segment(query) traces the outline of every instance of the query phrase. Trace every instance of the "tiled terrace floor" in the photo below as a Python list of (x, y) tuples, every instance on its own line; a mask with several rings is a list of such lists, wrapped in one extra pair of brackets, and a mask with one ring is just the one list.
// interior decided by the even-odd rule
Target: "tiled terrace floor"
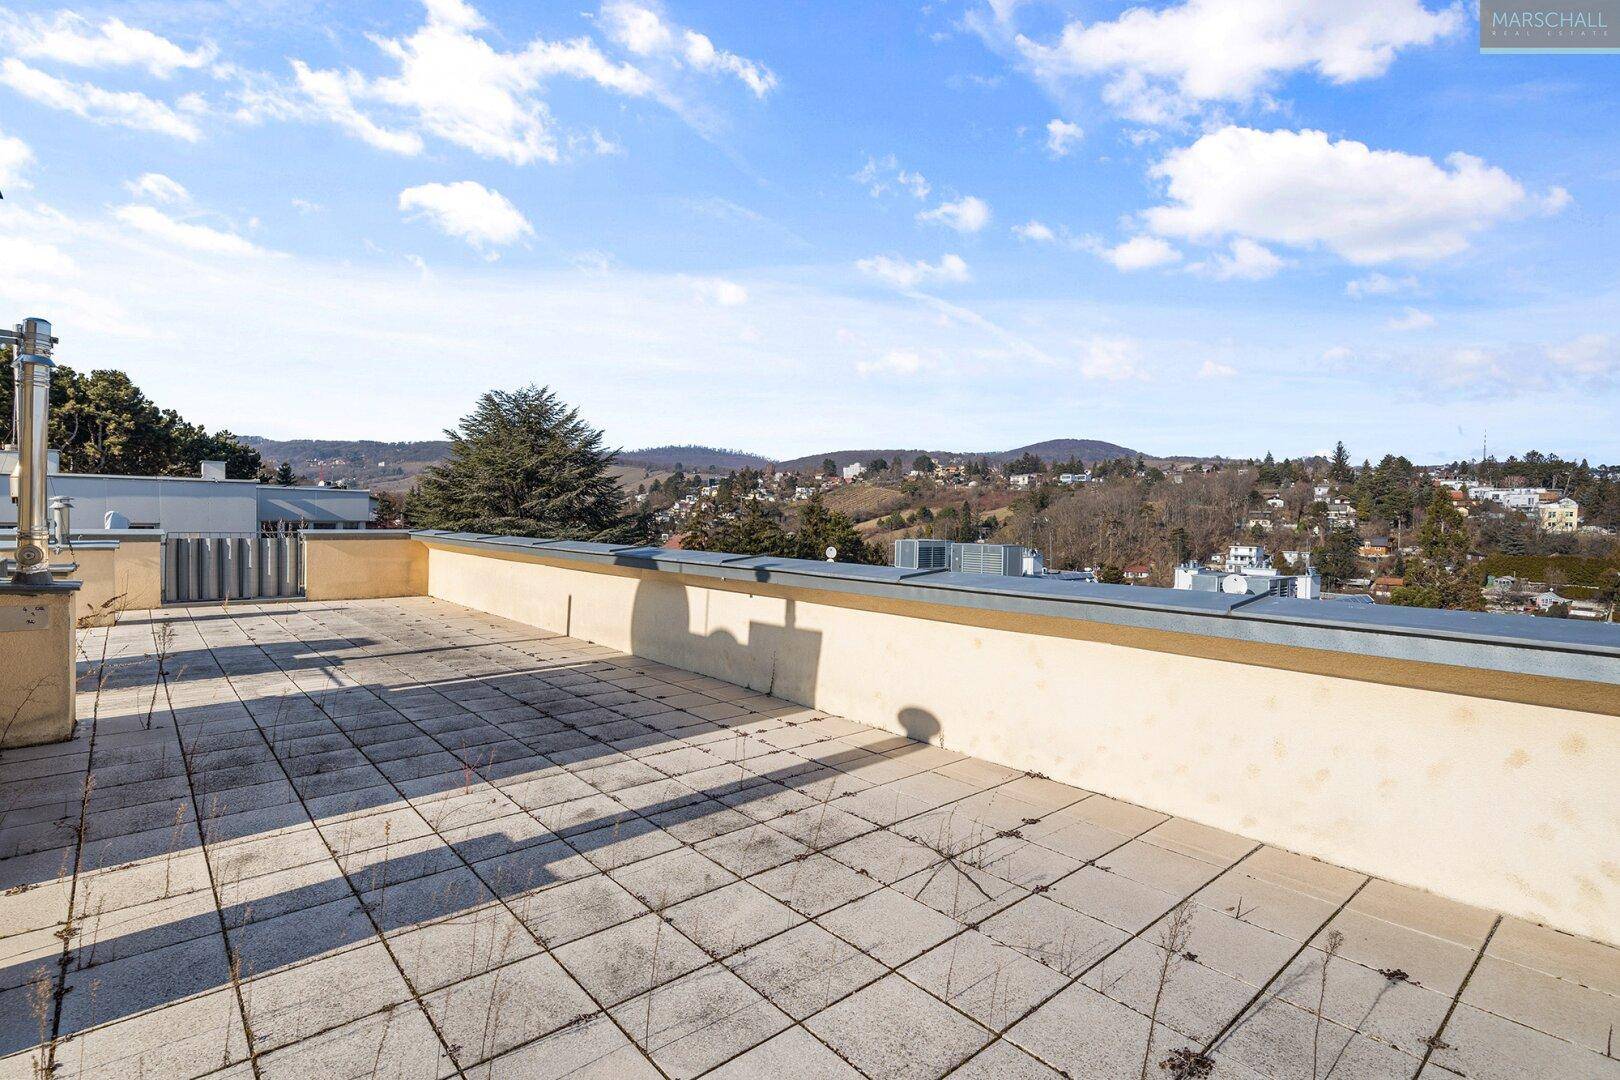
[[(1139, 1077), (1158, 995), (1147, 1076), (1175, 1051), (1208, 1052), (1216, 1078), (1620, 1077), (1620, 1062), (1604, 1053), (1620, 1013), (1617, 951), (1429, 896), (1164, 815), (521, 625), (427, 599), (171, 609), (86, 636), (80, 736), (72, 743), (5, 753), (0, 766), (0, 1076), (28, 1076), (47, 1058), (58, 1076), (401, 1077)], [(1163, 982), (1165, 926), (1183, 903), (1192, 925)], [(1324, 947), (1337, 933), (1342, 941), (1323, 981)]]

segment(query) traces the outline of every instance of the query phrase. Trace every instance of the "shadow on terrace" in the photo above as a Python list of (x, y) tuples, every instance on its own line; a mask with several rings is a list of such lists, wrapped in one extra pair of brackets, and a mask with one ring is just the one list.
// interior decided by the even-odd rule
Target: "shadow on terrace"
[[(73, 933), (60, 964), (35, 959), (0, 969), (0, 993), (48, 978), (59, 989), (51, 1022), (18, 1015), (0, 1026), (0, 1054), (9, 1054), (367, 940), (501, 902), (547, 948), (559, 919), (577, 933), (576, 899), (548, 889), (680, 846), (752, 829), (750, 844), (780, 861), (803, 857), (877, 827), (829, 804), (857, 790), (838, 766), (879, 749), (894, 759), (923, 748), (902, 738), (805, 754), (749, 738), (756, 728), (797, 724), (804, 710), (759, 695), (760, 713), (664, 679), (696, 677), (633, 657), (608, 661), (542, 660), (551, 634), (391, 652), (387, 641), (333, 636), (236, 642), (176, 649), (165, 659), (166, 685), (152, 656), (114, 660), (100, 681), (93, 660), (80, 664), (85, 685), (125, 704), (95, 717), (94, 768), (39, 804), (7, 814), (0, 849), (23, 889), (73, 868), (81, 883)], [(693, 630), (684, 592), (642, 585), (634, 608), (637, 650), (723, 656), (727, 646)], [(529, 656), (521, 667), (418, 682), (392, 662), (491, 646)], [(139, 866), (163, 867), (164, 887), (150, 902), (123, 909), (100, 893), (95, 873)], [(794, 650), (800, 671), (820, 652), (819, 634), (794, 628), (751, 625), (751, 649)], [(292, 681), (299, 690), (238, 701), (222, 678)], [(939, 721), (923, 709), (906, 709), (899, 723), (918, 740), (939, 734)], [(658, 758), (690, 754), (695, 745), (716, 764), (684, 773), (659, 768)], [(947, 835), (939, 859), (989, 838), (977, 832), (969, 845)], [(219, 612), (188, 612), (176, 625), (228, 617)], [(169, 891), (176, 862), (188, 886)]]

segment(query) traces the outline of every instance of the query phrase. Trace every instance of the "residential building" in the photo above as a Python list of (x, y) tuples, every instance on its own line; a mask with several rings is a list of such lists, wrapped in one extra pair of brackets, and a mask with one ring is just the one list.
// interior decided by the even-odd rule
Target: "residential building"
[(1355, 529), (1358, 524), (1358, 515), (1353, 505), (1344, 501), (1328, 502), (1325, 516), (1329, 527)]
[(1038, 483), (1039, 478), (1039, 474), (1032, 474), (1025, 473), (1021, 474), (1010, 474), (1008, 478), (1010, 485), (1017, 488), (1026, 489)]
[(858, 461), (844, 466), (841, 470), (841, 475), (844, 480), (850, 481), (859, 479), (866, 473), (866, 466)]
[(1252, 511), (1243, 519), (1243, 527), (1247, 529), (1258, 529), (1262, 531), (1271, 531), (1274, 527), (1274, 520), (1271, 511)]
[(1135, 584), (1145, 583), (1151, 578), (1151, 567), (1143, 562), (1124, 567), (1122, 573), (1125, 581)]
[[(197, 477), (137, 476), (60, 472), (55, 452), (49, 456), (48, 496), (72, 499), (71, 518), (74, 529), (124, 528), (147, 529), (177, 534), (252, 534), (313, 528), (367, 528), (372, 518), (372, 499), (369, 490), (316, 486), (260, 484), (255, 480), (226, 480), (224, 462), (203, 461)], [(18, 457), (15, 450), (0, 450), (0, 528), (16, 527), (14, 471)]]
[(1373, 579), (1370, 588), (1370, 593), (1375, 599), (1387, 602), (1390, 598), (1393, 591), (1405, 586), (1404, 577), (1388, 575), (1381, 575)]
[(1534, 487), (1505, 488), (1473, 487), (1468, 491), (1473, 500), (1493, 502), (1506, 508), (1530, 512), (1535, 511), (1541, 503), (1545, 489)]
[(1251, 544), (1230, 545), (1224, 558), (1223, 565), (1227, 571), (1238, 571), (1267, 564), (1267, 559), (1263, 546)]
[(1542, 501), (1537, 508), (1540, 528), (1546, 532), (1561, 533), (1572, 533), (1580, 530), (1579, 507), (1576, 501), (1568, 497), (1556, 497)]
[(1375, 536), (1363, 539), (1357, 553), (1361, 558), (1376, 559), (1381, 559), (1389, 557), (1391, 553), (1391, 540), (1386, 536)]
[(1284, 563), (1291, 569), (1311, 566), (1311, 555), (1308, 550), (1288, 549), (1280, 553)]

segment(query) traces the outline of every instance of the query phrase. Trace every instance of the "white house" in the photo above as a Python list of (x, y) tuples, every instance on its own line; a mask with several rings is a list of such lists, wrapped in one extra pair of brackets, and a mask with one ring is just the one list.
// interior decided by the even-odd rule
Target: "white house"
[(1038, 479), (1038, 474), (1033, 474), (1024, 473), (1020, 474), (1011, 474), (1008, 478), (1010, 485), (1017, 488), (1028, 488), (1034, 485)]
[(858, 479), (864, 475), (866, 471), (866, 466), (858, 461), (842, 467), (841, 474), (842, 478), (846, 480), (854, 480)]

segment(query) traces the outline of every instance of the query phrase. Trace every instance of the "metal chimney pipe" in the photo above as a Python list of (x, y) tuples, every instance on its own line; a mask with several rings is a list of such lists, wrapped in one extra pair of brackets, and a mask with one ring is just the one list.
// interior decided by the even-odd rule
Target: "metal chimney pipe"
[(71, 510), (73, 503), (71, 498), (64, 496), (58, 496), (50, 500), (50, 510), (55, 529), (56, 545), (58, 549), (70, 546), (71, 542)]
[(16, 437), (19, 455), (17, 493), (17, 537), (13, 581), (20, 584), (47, 584), (52, 580), (49, 562), (49, 519), (47, 513), (47, 479), (49, 396), (53, 366), (50, 356), (54, 342), (49, 321), (30, 317), (17, 327), (17, 352), (15, 362)]

